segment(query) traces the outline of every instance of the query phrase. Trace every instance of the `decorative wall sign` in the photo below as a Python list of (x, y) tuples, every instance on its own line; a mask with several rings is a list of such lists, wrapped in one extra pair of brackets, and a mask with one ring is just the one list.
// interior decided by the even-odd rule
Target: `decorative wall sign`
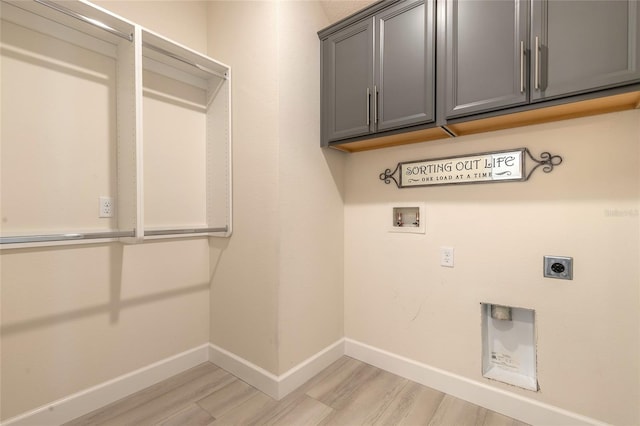
[[(392, 179), (399, 188), (456, 184), (487, 183), (511, 181), (527, 181), (534, 171), (541, 166), (544, 173), (549, 173), (558, 165), (562, 163), (562, 157), (545, 152), (540, 155), (540, 159), (534, 158), (527, 147), (514, 150), (490, 152), (460, 156), (440, 158), (398, 163), (395, 170), (387, 169), (378, 177), (388, 185)], [(527, 157), (536, 164), (527, 174), (525, 162)]]

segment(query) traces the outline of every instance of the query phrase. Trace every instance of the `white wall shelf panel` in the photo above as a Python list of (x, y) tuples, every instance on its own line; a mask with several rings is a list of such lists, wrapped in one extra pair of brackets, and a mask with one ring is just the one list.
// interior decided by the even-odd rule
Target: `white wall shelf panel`
[(12, 22), (62, 40), (115, 57), (116, 53), (116, 47), (124, 41), (132, 42), (134, 38), (134, 24), (103, 9), (82, 0), (75, 1), (25, 0), (2, 0), (1, 19)]
[[(3, 122), (1, 143), (2, 155), (2, 193), (1, 214), (2, 248), (13, 248), (31, 244), (44, 245), (113, 241), (134, 241), (141, 238), (140, 225), (137, 216), (136, 161), (138, 138), (134, 117), (138, 112), (138, 97), (135, 92), (136, 43), (132, 41), (136, 30), (133, 24), (83, 2), (63, 2), (59, 4), (42, 1), (2, 1), (2, 100)], [(98, 200), (100, 196), (110, 196), (117, 200), (118, 209), (113, 218), (98, 218)], [(98, 21), (104, 23), (104, 27), (95, 26)]]
[(144, 107), (143, 121), (145, 156), (144, 172), (145, 188), (145, 238), (160, 238), (201, 235), (229, 236), (231, 232), (231, 177), (230, 160), (231, 156), (230, 113), (230, 71), (229, 67), (150, 31), (142, 30)]
[[(2, 104), (3, 118), (1, 152), (0, 249), (118, 241), (132, 243), (154, 238), (231, 235), (231, 196), (230, 71), (229, 67), (134, 24), (86, 1), (2, 0), (0, 14), (2, 21)], [(114, 218), (98, 218), (98, 200), (100, 196), (114, 197), (116, 208)], [(157, 144), (153, 134), (172, 136)], [(168, 112), (173, 120), (159, 118)], [(194, 132), (193, 121), (199, 123)]]

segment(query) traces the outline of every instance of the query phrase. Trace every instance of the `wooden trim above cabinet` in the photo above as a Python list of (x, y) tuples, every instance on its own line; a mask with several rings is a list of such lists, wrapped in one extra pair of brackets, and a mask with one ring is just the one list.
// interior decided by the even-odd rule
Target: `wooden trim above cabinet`
[(640, 90), (611, 96), (558, 105), (498, 116), (446, 125), (447, 129), (456, 136), (460, 136), (531, 125), (614, 112), (640, 108)]
[(405, 133), (401, 133), (364, 140), (330, 144), (331, 148), (350, 153), (390, 147), (407, 144), (417, 143), (507, 129), (595, 115), (634, 109), (640, 109), (640, 91), (635, 91), (624, 93), (544, 107), (516, 112), (507, 113), (502, 115), (448, 124), (441, 127), (434, 127)]
[(378, 149), (400, 145), (424, 142), (441, 139), (449, 138), (452, 136), (446, 130), (440, 127), (431, 127), (433, 128), (424, 129), (406, 133), (402, 133), (353, 142), (349, 142), (342, 144), (331, 144), (329, 147), (346, 152), (358, 152), (368, 150)]

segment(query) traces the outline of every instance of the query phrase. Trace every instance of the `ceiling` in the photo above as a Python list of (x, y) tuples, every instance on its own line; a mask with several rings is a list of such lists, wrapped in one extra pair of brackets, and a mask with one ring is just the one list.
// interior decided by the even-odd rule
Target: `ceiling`
[(320, 2), (329, 21), (330, 25), (360, 10), (377, 1), (378, 0), (321, 0)]

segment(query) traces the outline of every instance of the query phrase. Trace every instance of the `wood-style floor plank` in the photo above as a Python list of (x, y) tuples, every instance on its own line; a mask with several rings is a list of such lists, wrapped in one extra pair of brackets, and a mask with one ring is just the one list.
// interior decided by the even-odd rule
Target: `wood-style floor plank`
[(445, 395), (442, 401), (429, 424), (429, 426), (449, 426), (453, 425), (462, 426), (484, 426), (487, 409), (481, 407), (448, 395)]
[(157, 426), (183, 426), (187, 425), (192, 426), (207, 426), (212, 424), (216, 419), (209, 413), (196, 404), (192, 404), (157, 424)]
[(185, 385), (202, 376), (218, 370), (225, 371), (211, 363), (205, 362), (182, 373), (160, 382), (147, 388), (95, 411), (85, 415), (65, 424), (65, 426), (98, 425), (112, 418), (150, 402), (173, 390), (178, 389)]
[(528, 426), (527, 424), (512, 418), (503, 415), (493, 411), (488, 410), (485, 417), (484, 426)]
[(162, 420), (167, 414), (172, 415), (177, 412), (183, 407), (193, 402), (194, 400), (199, 399), (234, 380), (234, 377), (222, 369), (219, 369), (195, 379), (178, 389), (172, 390), (153, 400), (136, 408), (102, 423), (101, 426), (116, 426), (154, 424)]
[(357, 366), (358, 361), (346, 356), (343, 356), (331, 364), (326, 368), (295, 390), (294, 393), (306, 394), (311, 388), (318, 388), (318, 384), (322, 382), (326, 382), (328, 378), (341, 373), (343, 369), (348, 368), (347, 365)]
[[(369, 373), (368, 380), (362, 382), (350, 393), (349, 398), (341, 401), (341, 408), (337, 410), (321, 424), (325, 425), (365, 424), (369, 425), (380, 424), (381, 419), (385, 417), (389, 409), (408, 382), (407, 380), (387, 372), (383, 371), (371, 366), (366, 366)], [(348, 384), (344, 382), (343, 386)]]
[(241, 404), (230, 410), (216, 420), (213, 424), (215, 426), (238, 425), (256, 425), (262, 414), (271, 410), (278, 403), (266, 394), (258, 392), (256, 394)]
[(268, 416), (261, 417), (257, 420), (257, 424), (268, 426), (288, 426), (292, 425), (301, 426), (314, 426), (320, 424), (320, 422), (333, 412), (333, 409), (318, 401), (306, 395), (301, 394), (287, 404), (278, 404), (275, 409), (270, 412)]
[(441, 402), (444, 397), (443, 393), (413, 382), (408, 382), (382, 415), (376, 422), (377, 425), (404, 425), (408, 426), (419, 425), (427, 425), (432, 418)]
[(412, 426), (420, 425), (441, 426), (528, 426), (519, 421), (442, 393), (345, 356), (339, 359), (298, 389), (278, 402), (211, 363), (205, 363), (135, 394), (67, 423), (71, 426), (85, 425), (108, 426), (144, 425), (155, 426), (228, 426), (232, 425), (289, 426), (349, 425)]
[(352, 361), (339, 370), (333, 375), (328, 377), (316, 386), (307, 392), (308, 395), (333, 408), (336, 410), (340, 410), (350, 403), (356, 393), (361, 389), (362, 385), (381, 373), (383, 371), (369, 365), (352, 360)]
[(251, 386), (240, 380), (235, 380), (196, 402), (198, 405), (209, 413), (215, 418), (219, 418), (229, 411), (240, 405), (260, 392)]

